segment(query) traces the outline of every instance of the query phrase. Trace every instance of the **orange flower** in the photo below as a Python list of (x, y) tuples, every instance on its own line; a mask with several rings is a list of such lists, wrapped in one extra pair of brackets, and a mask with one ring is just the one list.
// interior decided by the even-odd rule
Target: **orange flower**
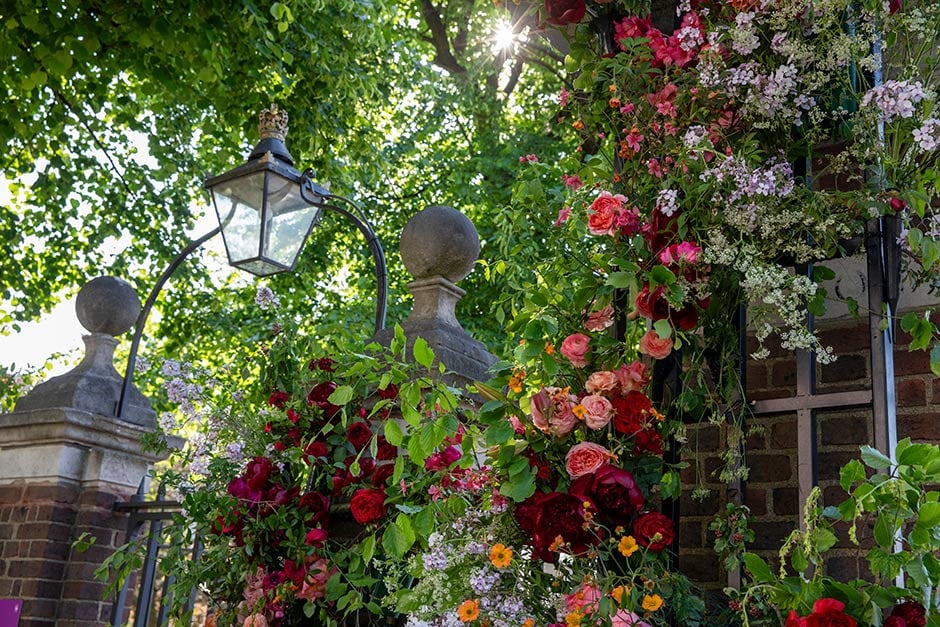
[(651, 595), (646, 595), (641, 604), (644, 610), (654, 612), (661, 608), (663, 604), (663, 599), (657, 594), (653, 594)]
[(545, 344), (544, 350), (546, 354), (550, 355), (554, 355), (556, 351), (554, 347), (551, 343), (547, 342)]
[(579, 610), (575, 609), (567, 614), (565, 618), (566, 627), (580, 627), (583, 614)]
[(467, 623), (476, 620), (479, 616), (479, 600), (467, 600), (460, 604), (457, 610), (458, 616), (461, 621)]
[(631, 588), (627, 585), (620, 585), (613, 589), (610, 594), (611, 598), (621, 607), (629, 598)]
[(621, 539), (618, 545), (618, 549), (624, 557), (629, 557), (639, 549), (638, 545), (634, 537), (629, 535), (621, 538)]
[(586, 408), (580, 403), (572, 407), (572, 413), (580, 420), (584, 420), (587, 412)]
[(512, 549), (500, 543), (493, 545), (489, 554), (489, 558), (494, 567), (498, 569), (505, 568), (510, 564), (512, 556)]
[(620, 108), (622, 103), (620, 99), (615, 97), (616, 98), (610, 98), (609, 101), (609, 105), (611, 108), (618, 109)]
[(534, 627), (535, 623), (534, 619), (530, 618), (527, 618), (524, 622), (522, 626), (523, 627)]
[(584, 124), (581, 120), (576, 120), (573, 124), (572, 122), (572, 127), (576, 130), (581, 130), (584, 128)]
[(522, 383), (526, 376), (525, 372), (521, 370), (518, 370), (513, 373), (508, 383), (509, 388), (514, 392), (518, 393), (522, 393)]
[(557, 535), (552, 543), (549, 547), (549, 550), (554, 552), (560, 550), (564, 545), (565, 541), (561, 535)]

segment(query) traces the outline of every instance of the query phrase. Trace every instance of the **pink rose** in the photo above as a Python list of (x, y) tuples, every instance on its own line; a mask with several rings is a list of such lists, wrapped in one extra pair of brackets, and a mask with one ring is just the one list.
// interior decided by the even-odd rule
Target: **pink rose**
[(644, 354), (648, 355), (654, 359), (664, 359), (672, 352), (673, 342), (672, 338), (661, 338), (654, 329), (650, 329), (640, 340), (639, 345), (639, 351)]
[(614, 227), (616, 218), (623, 207), (623, 203), (627, 200), (625, 196), (618, 194), (613, 196), (610, 192), (602, 191), (589, 208), (588, 228), (590, 233), (594, 235), (613, 235), (615, 231)]
[(613, 415), (613, 407), (611, 403), (607, 398), (597, 395), (588, 395), (581, 400), (581, 404), (585, 411), (584, 421), (590, 429), (597, 430), (605, 428), (610, 421)]
[(599, 310), (590, 313), (587, 318), (584, 324), (585, 329), (596, 332), (604, 330), (613, 325), (613, 307), (609, 305)]
[(642, 620), (637, 614), (625, 609), (620, 609), (611, 619), (611, 627), (650, 627), (650, 624)]
[(590, 337), (581, 333), (576, 333), (566, 337), (561, 346), (561, 352), (571, 363), (574, 367), (583, 367), (587, 365), (585, 356), (589, 350)]
[(268, 627), (268, 622), (263, 614), (257, 613), (251, 615), (246, 618), (243, 624), (243, 627)]
[(584, 475), (591, 474), (615, 457), (604, 447), (592, 442), (582, 442), (573, 446), (568, 452), (566, 456), (566, 470), (573, 479)]
[(618, 376), (615, 372), (609, 371), (598, 371), (589, 376), (585, 384), (585, 388), (590, 394), (595, 394), (614, 391), (619, 384)]
[(646, 374), (646, 366), (639, 361), (635, 361), (630, 364), (621, 365), (615, 372), (617, 378), (621, 389), (621, 394), (626, 394), (632, 391), (641, 391), (649, 381), (649, 379)]
[(577, 398), (573, 395), (567, 393), (556, 387), (544, 387), (529, 400), (534, 426), (543, 432), (558, 436), (564, 436), (572, 430), (578, 421), (572, 410), (577, 403)]

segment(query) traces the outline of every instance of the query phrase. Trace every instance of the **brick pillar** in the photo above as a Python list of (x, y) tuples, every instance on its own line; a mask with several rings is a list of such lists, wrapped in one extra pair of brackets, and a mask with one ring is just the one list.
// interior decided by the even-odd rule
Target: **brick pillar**
[[(93, 574), (114, 548), (124, 542), (126, 518), (113, 512), (113, 504), (131, 497), (157, 457), (142, 451), (141, 438), (152, 430), (156, 419), (146, 400), (135, 389), (123, 419), (112, 416), (122, 380), (113, 366), (113, 353), (118, 341), (112, 336), (126, 331), (135, 317), (139, 302), (127, 284), (111, 278), (95, 279), (81, 290), (78, 303), (80, 321), (93, 333), (85, 337), (86, 357), (74, 370), (45, 382), (19, 400), (13, 413), (0, 416), (0, 597), (22, 599), (21, 627), (57, 626), (62, 627), (101, 625), (108, 621), (111, 603), (103, 599), (104, 587)], [(96, 543), (85, 553), (74, 551), (71, 545), (83, 532), (95, 537)]]

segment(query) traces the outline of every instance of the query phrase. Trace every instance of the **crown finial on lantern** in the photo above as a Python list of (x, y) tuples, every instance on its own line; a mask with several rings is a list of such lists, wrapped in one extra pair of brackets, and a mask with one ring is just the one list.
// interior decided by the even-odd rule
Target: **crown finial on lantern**
[(288, 128), (288, 116), (287, 112), (283, 110), (279, 110), (277, 104), (273, 103), (269, 109), (262, 110), (259, 114), (259, 134), (261, 140), (268, 139), (277, 139), (283, 142), (285, 140)]

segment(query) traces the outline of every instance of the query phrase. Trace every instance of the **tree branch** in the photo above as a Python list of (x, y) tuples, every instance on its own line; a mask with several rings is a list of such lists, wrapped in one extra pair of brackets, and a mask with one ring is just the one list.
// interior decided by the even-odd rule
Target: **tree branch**
[(421, 0), (422, 13), (431, 33), (432, 42), (436, 52), (433, 62), (434, 64), (455, 74), (464, 74), (467, 70), (460, 63), (452, 53), (445, 25), (438, 10), (431, 0)]

